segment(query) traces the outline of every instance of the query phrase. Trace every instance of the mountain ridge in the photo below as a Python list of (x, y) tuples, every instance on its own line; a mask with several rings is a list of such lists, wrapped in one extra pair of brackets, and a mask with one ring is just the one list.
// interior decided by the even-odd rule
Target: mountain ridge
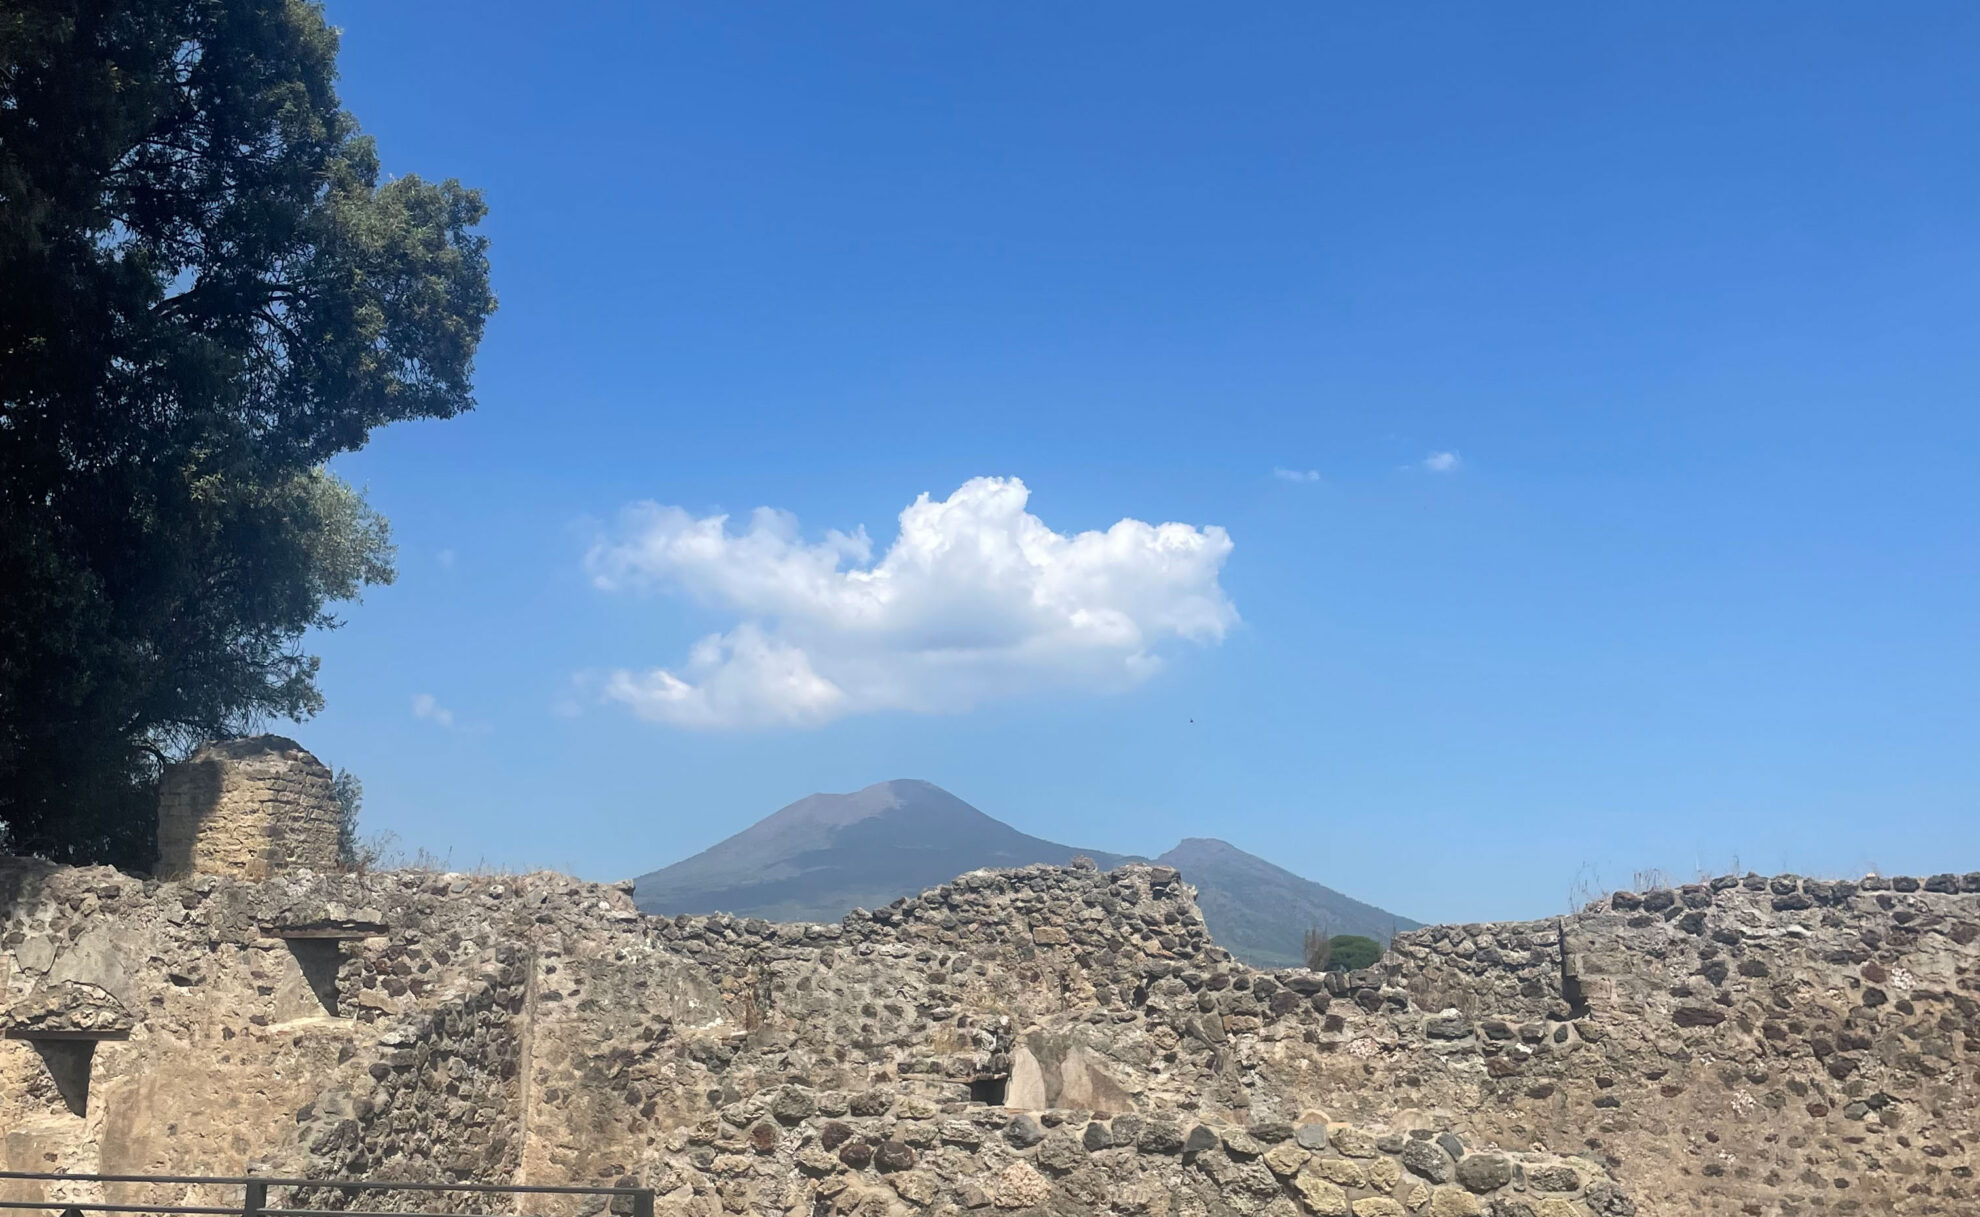
[[(1084, 855), (1106, 870), (1141, 856), (1065, 845), (1021, 832), (926, 780), (901, 778), (846, 793), (816, 793), (795, 801), (695, 855), (637, 877), (634, 901), (643, 912), (665, 915), (723, 912), (780, 921), (836, 921), (854, 907), (874, 908), (939, 885), (975, 869), (1063, 863)], [(1246, 962), (1269, 967), (1299, 964), (1301, 941), (1310, 924), (1332, 933), (1363, 933), (1385, 941), (1393, 931), (1417, 924), (1313, 882), (1216, 838), (1190, 837), (1154, 861), (1176, 867), (1198, 892), (1199, 903), (1215, 941)]]

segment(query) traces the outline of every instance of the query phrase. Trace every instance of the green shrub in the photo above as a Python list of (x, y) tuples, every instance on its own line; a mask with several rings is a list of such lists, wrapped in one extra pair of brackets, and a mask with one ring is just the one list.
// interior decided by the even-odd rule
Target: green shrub
[(1330, 957), (1327, 966), (1332, 970), (1343, 970), (1348, 971), (1372, 967), (1382, 956), (1385, 948), (1375, 940), (1361, 935), (1338, 935), (1329, 939)]

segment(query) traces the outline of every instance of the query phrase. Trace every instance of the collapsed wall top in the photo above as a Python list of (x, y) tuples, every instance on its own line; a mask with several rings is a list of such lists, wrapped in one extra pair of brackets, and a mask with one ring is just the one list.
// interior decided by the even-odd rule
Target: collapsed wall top
[(338, 864), (339, 813), (330, 770), (295, 741), (273, 734), (206, 743), (185, 761), (167, 767), (160, 782), (157, 835), (159, 877), (177, 880), (200, 872), (260, 880), (287, 869), (333, 870)]

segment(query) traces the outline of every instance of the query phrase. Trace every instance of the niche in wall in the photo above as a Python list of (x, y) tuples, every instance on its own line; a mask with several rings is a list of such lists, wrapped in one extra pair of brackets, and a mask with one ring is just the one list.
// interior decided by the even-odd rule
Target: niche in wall
[(296, 961), (302, 977), (323, 1013), (331, 1017), (346, 1017), (341, 1007), (338, 979), (345, 957), (342, 947), (343, 942), (384, 935), (388, 931), (385, 926), (372, 923), (341, 922), (329, 924), (262, 926), (262, 936), (282, 940)]
[(86, 1116), (94, 1052), (98, 1041), (128, 1039), (128, 1033), (120, 1030), (63, 1031), (28, 1029), (7, 1032), (7, 1038), (29, 1041), (43, 1063), (59, 1097), (69, 1112), (78, 1117)]

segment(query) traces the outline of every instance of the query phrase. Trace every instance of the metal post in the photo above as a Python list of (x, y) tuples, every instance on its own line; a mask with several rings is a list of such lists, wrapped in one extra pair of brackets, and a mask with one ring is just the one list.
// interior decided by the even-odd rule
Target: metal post
[(642, 1188), (635, 1192), (633, 1198), (633, 1217), (654, 1217), (654, 1190), (650, 1188)]
[(268, 1186), (265, 1182), (251, 1181), (244, 1185), (243, 1217), (261, 1217), (266, 1207)]

